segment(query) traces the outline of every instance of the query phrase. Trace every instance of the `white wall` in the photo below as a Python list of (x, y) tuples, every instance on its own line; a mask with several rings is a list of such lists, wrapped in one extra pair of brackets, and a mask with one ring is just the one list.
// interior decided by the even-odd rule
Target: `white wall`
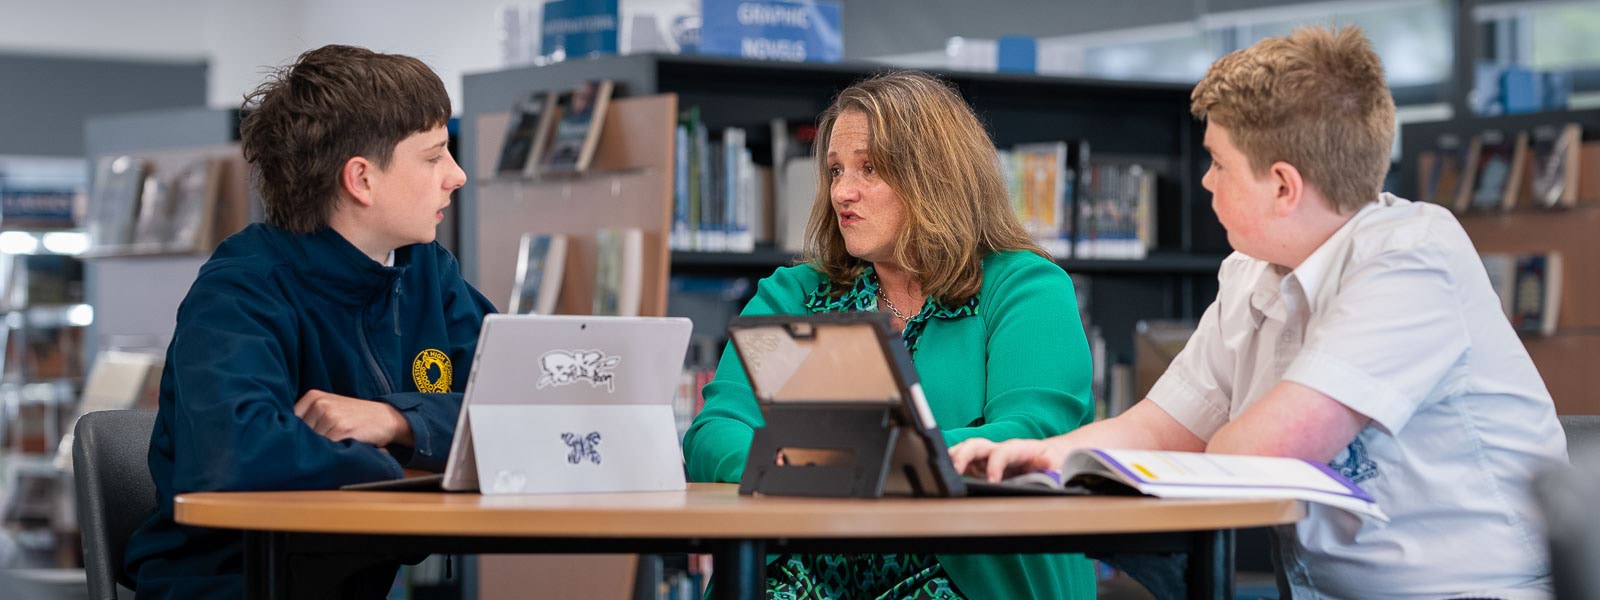
[(0, 0), (0, 49), (58, 54), (194, 59), (208, 54), (208, 46), (204, 39), (208, 3), (204, 0)]
[[(0, 50), (90, 56), (187, 59), (203, 58), (209, 61), (208, 104), (215, 108), (235, 107), (262, 79), (266, 70), (293, 60), (300, 52), (329, 43), (349, 44), (419, 57), (438, 72), (459, 112), (462, 75), (506, 67), (501, 41), (501, 15), (507, 8), (536, 11), (542, 0), (459, 0), (451, 4), (419, 0), (0, 0)], [(621, 0), (624, 51), (633, 14), (669, 14), (697, 10), (697, 0)]]

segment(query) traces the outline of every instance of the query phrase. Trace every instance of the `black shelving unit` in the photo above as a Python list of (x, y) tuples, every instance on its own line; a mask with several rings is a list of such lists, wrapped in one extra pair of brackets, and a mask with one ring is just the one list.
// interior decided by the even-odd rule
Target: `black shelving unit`
[[(1098, 274), (1215, 275), (1222, 261), (1226, 258), (1226, 254), (1201, 254), (1174, 252), (1154, 253), (1142, 260), (1099, 259), (1059, 259), (1054, 261), (1068, 272), (1090, 275)], [(672, 251), (671, 261), (674, 274), (718, 275), (734, 272), (769, 273), (777, 268), (797, 264), (799, 257), (776, 249), (759, 247), (753, 252), (724, 252)]]
[(1453, 136), (1463, 144), (1470, 142), (1474, 136), (1488, 130), (1498, 130), (1510, 133), (1528, 131), (1545, 126), (1559, 126), (1566, 123), (1577, 123), (1582, 125), (1584, 142), (1600, 139), (1600, 109), (1572, 111), (1555, 111), (1525, 114), (1488, 116), (1468, 115), (1447, 120), (1404, 124), (1400, 130), (1401, 157), (1396, 181), (1399, 188), (1391, 191), (1400, 196), (1415, 200), (1420, 199), (1417, 159), (1422, 153), (1436, 150), (1441, 137)]
[[(1103, 330), (1112, 359), (1130, 362), (1135, 322), (1155, 318), (1197, 318), (1215, 296), (1217, 267), (1230, 249), (1200, 184), (1208, 160), (1202, 147), (1203, 127), (1189, 112), (1190, 85), (1117, 82), (1073, 78), (952, 71), (937, 73), (955, 85), (975, 110), (999, 147), (1042, 141), (1088, 139), (1092, 160), (1139, 161), (1158, 171), (1158, 248), (1145, 260), (1060, 260), (1060, 264), (1071, 273), (1088, 276), (1091, 280), (1090, 315)], [(479, 158), (473, 125), (480, 115), (506, 112), (516, 100), (532, 92), (568, 89), (587, 79), (606, 78), (618, 83), (618, 96), (677, 93), (680, 110), (697, 105), (708, 128), (744, 127), (756, 162), (771, 164), (768, 122), (775, 118), (813, 122), (838, 92), (853, 82), (892, 67), (876, 64), (791, 64), (713, 57), (668, 55), (639, 55), (584, 60), (470, 75), (464, 78), (461, 161), (468, 174), (478, 173)], [(788, 254), (768, 248), (751, 253), (673, 252), (672, 274), (721, 277), (760, 277), (793, 260)], [(494, 185), (470, 179), (461, 194), (463, 267), (470, 280), (477, 278), (475, 185)]]

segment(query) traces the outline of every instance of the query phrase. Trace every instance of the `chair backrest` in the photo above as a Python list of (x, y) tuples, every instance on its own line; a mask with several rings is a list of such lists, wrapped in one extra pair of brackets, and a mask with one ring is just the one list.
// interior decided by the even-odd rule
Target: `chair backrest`
[(1565, 433), (1569, 454), (1575, 465), (1600, 465), (1600, 415), (1559, 415), (1558, 419)]
[(125, 548), (133, 532), (146, 522), (157, 508), (157, 492), (148, 467), (147, 456), (156, 415), (155, 410), (110, 410), (85, 414), (75, 425), (73, 457), (78, 519), (82, 531), (84, 558), (90, 596), (95, 600), (113, 600), (117, 598), (116, 583), (135, 590), (135, 582), (124, 575), (122, 567)]
[(1557, 598), (1600, 598), (1600, 547), (1600, 519), (1594, 519), (1592, 507), (1600, 500), (1600, 472), (1592, 465), (1556, 468), (1540, 474), (1533, 482), (1533, 490), (1544, 516), (1553, 582)]

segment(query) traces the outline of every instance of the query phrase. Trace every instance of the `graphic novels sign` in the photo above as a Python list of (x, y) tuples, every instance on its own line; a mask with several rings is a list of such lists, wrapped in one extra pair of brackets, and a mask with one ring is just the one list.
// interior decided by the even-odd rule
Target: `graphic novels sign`
[(842, 21), (840, 3), (827, 0), (703, 0), (699, 51), (703, 53), (755, 59), (797, 62), (840, 62), (843, 57)]

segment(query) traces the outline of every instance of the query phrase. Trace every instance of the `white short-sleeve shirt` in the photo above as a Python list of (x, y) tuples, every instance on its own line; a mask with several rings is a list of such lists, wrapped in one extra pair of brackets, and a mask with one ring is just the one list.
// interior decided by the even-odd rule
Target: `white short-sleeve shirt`
[(1313, 504), (1307, 519), (1278, 533), (1300, 542), (1279, 544), (1285, 572), (1297, 598), (1444, 598), (1471, 596), (1513, 599), (1550, 597), (1548, 553), (1529, 487), (1535, 473), (1567, 462), (1565, 441), (1548, 391), (1493, 292), (1477, 252), (1453, 215), (1443, 208), (1385, 194), (1359, 212), (1293, 271), (1236, 253), (1221, 265), (1219, 295), (1203, 316), (1195, 335), (1152, 389), (1148, 398), (1205, 441), (1282, 380), (1293, 381), (1321, 392), (1373, 420), (1331, 465), (1374, 496), (1391, 519), (1389, 523)]

